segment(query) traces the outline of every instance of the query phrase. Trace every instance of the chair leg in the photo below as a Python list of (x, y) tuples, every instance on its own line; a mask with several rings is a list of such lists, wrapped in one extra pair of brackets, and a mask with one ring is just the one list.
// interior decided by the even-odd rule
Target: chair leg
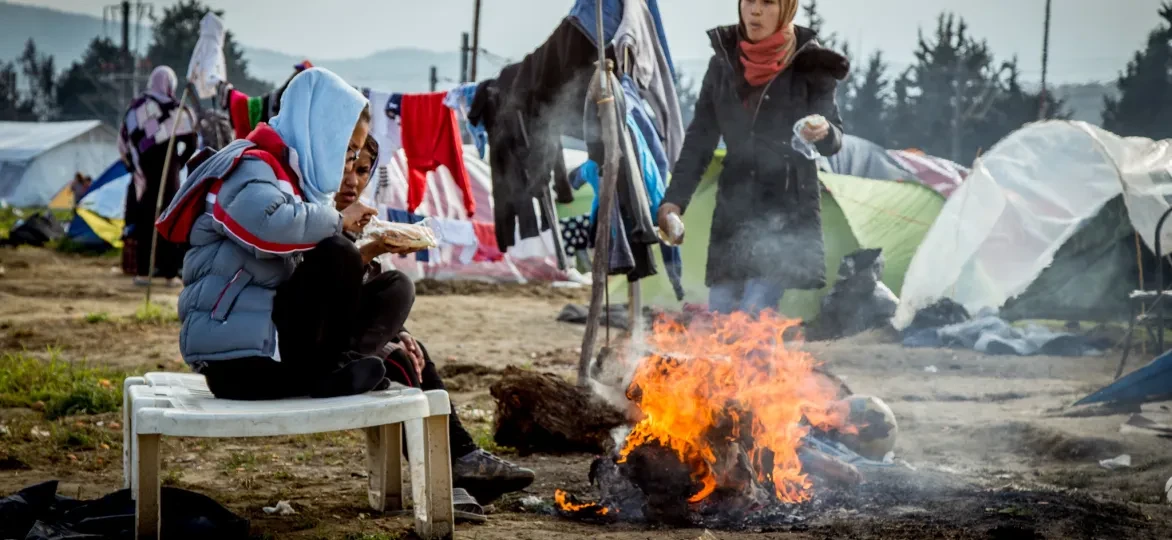
[(141, 540), (154, 540), (160, 537), (161, 521), (161, 512), (160, 501), (161, 497), (160, 470), (160, 434), (139, 434), (137, 438), (136, 448), (138, 457), (134, 465), (137, 472), (136, 504), (135, 508), (136, 522), (136, 539)]
[(122, 413), (122, 422), (123, 444), (122, 452), (123, 466), (123, 489), (131, 489), (132, 496), (134, 485), (132, 479), (135, 473), (133, 466), (134, 461), (132, 451), (134, 440), (132, 433), (133, 404), (131, 398), (130, 386), (145, 385), (147, 381), (140, 377), (128, 377), (123, 381), (124, 399)]
[(366, 428), (369, 484), (368, 497), (372, 509), (379, 512), (403, 510), (403, 482), (401, 466), (402, 446), (402, 424), (392, 424)]
[[(426, 462), (426, 495), (431, 516), (429, 526), (423, 529), (425, 538), (438, 539), (448, 539), (454, 536), (454, 520), (453, 493), (449, 436), (447, 415), (438, 415), (425, 418)], [(417, 520), (417, 529), (421, 526)]]

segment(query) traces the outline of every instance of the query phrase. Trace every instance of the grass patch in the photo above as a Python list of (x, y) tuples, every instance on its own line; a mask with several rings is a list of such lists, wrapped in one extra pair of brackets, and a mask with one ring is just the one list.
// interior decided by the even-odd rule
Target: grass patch
[(248, 470), (254, 470), (261, 460), (252, 452), (244, 451), (246, 452), (231, 452), (223, 464), (224, 468), (229, 471)]
[(473, 440), (478, 447), (493, 454), (500, 455), (516, 454), (517, 450), (515, 448), (498, 445), (493, 436), (491, 427), (475, 427), (470, 430)]
[(49, 419), (78, 414), (99, 414), (119, 411), (122, 404), (122, 379), (133, 374), (112, 368), (94, 366), (60, 360), (55, 352), (51, 352), (50, 360), (44, 360), (19, 354), (6, 353), (0, 356), (0, 407), (25, 407), (42, 410)]
[(166, 325), (179, 322), (179, 317), (176, 307), (153, 303), (145, 304), (139, 307), (136, 311), (133, 318), (134, 321), (143, 324)]
[(109, 314), (105, 312), (97, 312), (95, 313), (89, 313), (84, 316), (85, 322), (91, 324), (97, 324), (102, 323), (109, 322), (110, 318)]

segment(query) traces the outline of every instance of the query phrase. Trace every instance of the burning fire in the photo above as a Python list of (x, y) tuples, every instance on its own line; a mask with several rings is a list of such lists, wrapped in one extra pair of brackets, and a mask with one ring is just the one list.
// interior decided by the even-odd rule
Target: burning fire
[[(699, 489), (689, 499), (689, 503), (700, 503), (721, 488), (742, 489), (734, 478), (738, 467), (783, 503), (799, 503), (809, 500), (812, 484), (803, 471), (798, 451), (812, 426), (849, 432), (847, 407), (836, 400), (838, 387), (814, 371), (817, 362), (806, 352), (786, 349), (782, 335), (800, 323), (767, 312), (755, 318), (742, 314), (712, 317), (702, 328), (660, 319), (647, 338), (648, 353), (639, 363), (626, 395), (642, 414), (619, 449), (618, 462), (623, 463), (643, 446), (654, 444), (668, 450), (686, 466)], [(564, 495), (557, 498), (560, 508), (568, 509)], [(748, 458), (737, 463), (740, 451)]]
[(610, 508), (594, 503), (587, 503), (581, 504), (575, 503), (569, 500), (569, 495), (561, 489), (555, 490), (555, 500), (558, 507), (563, 510), (569, 512), (592, 512), (594, 515), (605, 516), (610, 513)]

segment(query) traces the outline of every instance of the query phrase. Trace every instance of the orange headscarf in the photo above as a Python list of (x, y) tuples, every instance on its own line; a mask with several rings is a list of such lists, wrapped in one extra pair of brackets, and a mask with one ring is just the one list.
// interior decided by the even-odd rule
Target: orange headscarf
[[(798, 8), (798, 0), (780, 0), (781, 25), (777, 32), (765, 39), (755, 43), (747, 41), (743, 19), (739, 27), (741, 37), (739, 45), (741, 62), (744, 67), (746, 81), (753, 87), (761, 86), (767, 83), (790, 64), (796, 52), (796, 36), (794, 24)], [(738, 18), (740, 12), (738, 0)]]

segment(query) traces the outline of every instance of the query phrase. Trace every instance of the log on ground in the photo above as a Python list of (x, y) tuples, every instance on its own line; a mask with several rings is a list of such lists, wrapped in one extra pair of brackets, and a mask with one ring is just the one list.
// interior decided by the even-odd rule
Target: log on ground
[(497, 444), (515, 448), (523, 455), (539, 452), (550, 453), (586, 452), (605, 453), (613, 447), (610, 431), (627, 421), (623, 413), (592, 394), (590, 390), (575, 386), (556, 375), (533, 372), (510, 367), (503, 372), (501, 380), (491, 386), (490, 391), (497, 404), (494, 438)]

